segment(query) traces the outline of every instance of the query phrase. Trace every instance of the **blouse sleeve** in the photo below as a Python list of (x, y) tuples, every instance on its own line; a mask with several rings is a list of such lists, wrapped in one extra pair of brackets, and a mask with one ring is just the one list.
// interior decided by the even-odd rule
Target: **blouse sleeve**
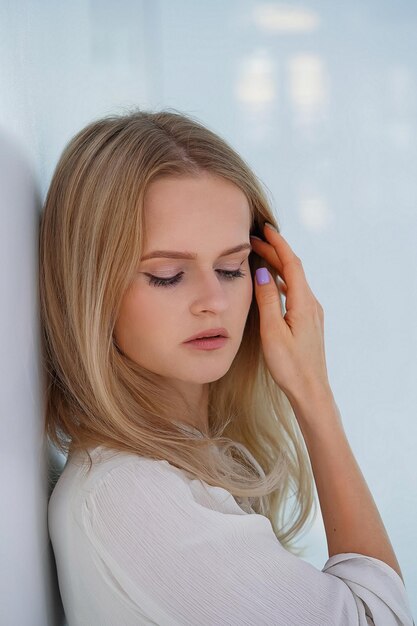
[[(92, 545), (96, 557), (111, 574), (111, 579), (131, 606), (161, 626), (229, 625), (320, 626), (412, 626), (413, 622), (404, 584), (396, 572), (380, 560), (357, 554), (337, 554), (328, 559), (322, 571), (284, 549), (274, 534), (270, 521), (264, 516), (254, 513), (226, 513), (203, 506), (195, 500), (186, 479), (166, 461), (143, 460), (125, 463), (110, 470), (85, 497), (82, 509), (82, 526)], [(216, 487), (217, 492), (230, 496), (226, 490)]]

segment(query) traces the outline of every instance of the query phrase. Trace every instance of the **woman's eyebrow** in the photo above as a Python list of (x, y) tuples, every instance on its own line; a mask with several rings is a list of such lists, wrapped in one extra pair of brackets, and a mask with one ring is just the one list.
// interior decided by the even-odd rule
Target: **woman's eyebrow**
[[(182, 252), (162, 250), (157, 250), (143, 256), (141, 260), (144, 261), (153, 258), (174, 258), (195, 260), (197, 258), (197, 254), (189, 252)], [(225, 256), (244, 250), (248, 249), (252, 250), (252, 246), (248, 243), (244, 243), (236, 246), (232, 248), (225, 250), (219, 254), (219, 258)]]

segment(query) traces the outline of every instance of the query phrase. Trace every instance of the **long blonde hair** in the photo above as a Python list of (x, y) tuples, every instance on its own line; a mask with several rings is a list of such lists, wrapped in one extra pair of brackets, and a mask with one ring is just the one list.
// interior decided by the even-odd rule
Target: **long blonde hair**
[[(198, 121), (173, 109), (154, 112), (136, 110), (120, 115), (111, 115), (91, 122), (68, 142), (57, 164), (46, 197), (40, 227), (39, 282), (43, 366), (45, 371), (45, 434), (56, 448), (68, 456), (77, 451), (87, 451), (96, 446), (166, 461), (209, 484), (222, 487), (238, 498), (247, 498), (255, 512), (267, 516), (281, 545), (299, 556), (304, 550), (291, 545), (313, 511), (312, 522), (317, 511), (312, 470), (304, 441), (289, 400), (270, 375), (263, 358), (259, 328), (259, 311), (254, 293), (241, 344), (228, 372), (220, 379), (209, 384), (209, 433), (192, 431), (182, 426), (194, 416), (179, 411), (171, 386), (168, 390), (162, 377), (136, 364), (120, 351), (114, 340), (113, 331), (121, 299), (134, 277), (143, 248), (143, 199), (149, 183), (166, 176), (197, 175), (207, 171), (233, 182), (246, 194), (251, 212), (251, 234), (262, 234), (265, 220), (279, 228), (259, 180), (243, 160), (225, 141)], [(252, 278), (257, 267), (265, 266), (276, 280), (277, 271), (252, 251), (249, 260)], [(289, 515), (286, 510), (290, 497), (294, 498)]]

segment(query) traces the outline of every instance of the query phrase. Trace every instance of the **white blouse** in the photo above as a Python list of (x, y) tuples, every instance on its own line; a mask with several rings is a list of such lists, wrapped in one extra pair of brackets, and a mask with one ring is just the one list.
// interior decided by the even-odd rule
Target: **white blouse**
[(329, 558), (321, 571), (284, 548), (277, 539), (267, 518), (242, 505), (225, 489), (208, 485), (166, 462), (108, 450), (100, 446), (90, 451), (94, 464), (90, 473), (84, 473), (82, 454), (70, 457), (54, 488), (48, 507), (48, 525), (57, 568), (59, 586), (68, 626), (133, 626), (155, 624), (162, 626), (259, 626), (264, 625), (287, 626), (414, 626), (405, 586), (400, 577), (390, 566), (375, 558), (354, 553), (337, 554)]

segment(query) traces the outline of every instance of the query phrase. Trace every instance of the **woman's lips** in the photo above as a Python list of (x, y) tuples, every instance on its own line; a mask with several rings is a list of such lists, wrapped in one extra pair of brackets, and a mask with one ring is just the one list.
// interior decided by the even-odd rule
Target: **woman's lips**
[(201, 339), (197, 339), (186, 342), (185, 344), (195, 349), (210, 350), (214, 350), (220, 348), (224, 346), (229, 338), (220, 336), (221, 337), (210, 337)]
[(227, 338), (229, 335), (226, 329), (224, 328), (219, 328), (221, 327), (217, 328), (204, 329), (200, 332), (188, 338), (185, 342), (188, 342), (197, 339), (209, 337), (219, 335)]

